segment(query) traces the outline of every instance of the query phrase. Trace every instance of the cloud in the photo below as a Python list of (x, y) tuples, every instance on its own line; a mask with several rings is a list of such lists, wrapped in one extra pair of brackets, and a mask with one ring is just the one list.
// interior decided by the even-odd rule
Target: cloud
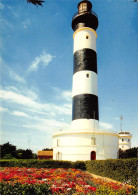
[[(28, 96), (21, 94), (25, 92), (23, 91), (24, 92), (18, 91), (19, 90), (14, 91), (10, 89), (7, 90), (0, 90), (0, 98), (7, 103), (12, 103), (23, 106), (24, 109), (28, 109), (28, 108), (33, 111), (34, 110), (36, 112), (41, 112), (47, 114), (49, 114), (49, 116), (60, 115), (64, 114), (65, 115), (70, 115), (71, 113), (71, 105), (69, 104), (65, 104), (61, 103), (61, 105), (57, 105), (53, 103), (45, 102), (47, 103), (41, 103), (41, 102), (38, 98), (36, 94), (36, 97), (34, 92), (31, 93), (31, 89), (29, 93), (33, 95), (29, 97), (29, 94)], [(15, 87), (14, 89), (16, 89)], [(35, 100), (34, 98), (35, 96)]]
[(18, 116), (25, 117), (29, 117), (29, 115), (23, 112), (17, 111), (12, 112), (13, 115)]
[(63, 91), (61, 94), (62, 97), (67, 101), (71, 101), (72, 99), (72, 92), (70, 91)]
[(1, 10), (4, 9), (4, 5), (1, 3), (0, 4), (0, 8)]
[(29, 19), (26, 19), (26, 20), (22, 22), (22, 24), (23, 28), (27, 29), (30, 24), (31, 23)]
[[(59, 94), (61, 94), (61, 101), (57, 103), (57, 101), (53, 102), (42, 102), (39, 96), (38, 95), (39, 93), (28, 89), (27, 87), (19, 88), (22, 86), (18, 86), (18, 89), (14, 86), (9, 86), (0, 90), (0, 98), (2, 102), (6, 105), (10, 107), (10, 113), (13, 117), (12, 116), (12, 121), (8, 121), (8, 125), (16, 126), (16, 124), (20, 125), (21, 128), (29, 132), (34, 130), (39, 131), (44, 131), (44, 132), (52, 137), (52, 134), (56, 131), (60, 130), (61, 129), (68, 129), (70, 126), (70, 124), (72, 108), (71, 102), (68, 101), (68, 97), (70, 96), (70, 92), (67, 90), (60, 90), (59, 88)], [(1, 110), (6, 111), (6, 109), (2, 109)], [(56, 92), (56, 97), (58, 97), (57, 93)], [(22, 120), (23, 118), (27, 120)], [(18, 119), (18, 124), (17, 122)]]
[(120, 120), (120, 118), (118, 117), (113, 118), (116, 120)]
[(8, 23), (8, 19), (7, 21), (6, 19), (1, 17), (0, 20), (1, 28), (4, 29), (6, 25), (8, 28), (13, 28), (15, 26), (9, 22)]
[(8, 5), (7, 7), (11, 13), (12, 13), (14, 17), (18, 18), (19, 16), (19, 14), (18, 9), (14, 9), (13, 7)]
[(0, 112), (7, 112), (9, 110), (6, 108), (0, 107)]
[(52, 59), (55, 57), (51, 55), (44, 52), (39, 56), (35, 58), (35, 59), (30, 66), (28, 70), (29, 71), (37, 71), (40, 65), (41, 66), (44, 68), (47, 66), (48, 66), (48, 65), (52, 60)]
[(53, 132), (58, 131), (61, 129), (68, 129), (70, 127), (70, 123), (62, 122), (64, 121), (59, 121), (55, 119), (49, 119), (41, 118), (37, 117), (39, 118), (34, 118), (36, 119), (29, 124), (23, 125), (23, 127), (35, 130), (45, 131), (46, 133), (46, 131), (50, 134), (51, 134), (52, 136)]
[(6, 100), (11, 101), (9, 102), (14, 102), (14, 103), (30, 107), (31, 106), (33, 106), (35, 108), (36, 106), (36, 109), (39, 105), (34, 101), (30, 98), (21, 94), (19, 94), (13, 91), (0, 90), (0, 98)]
[(7, 92), (9, 91), (17, 93), (15, 94), (20, 94), (25, 96), (25, 98), (27, 93), (27, 97), (28, 97), (34, 100), (38, 98), (37, 92), (36, 94), (33, 90), (32, 92), (33, 88), (32, 87), (32, 91), (29, 87), (29, 90), (28, 88), (23, 86), (22, 88), (22, 86), (18, 86), (18, 88), (14, 86), (7, 86), (4, 91), (8, 91)]
[(70, 90), (62, 90), (56, 87), (52, 87), (53, 90), (56, 94), (56, 98), (61, 99), (61, 98), (68, 102), (71, 102), (72, 100), (72, 91)]
[(107, 129), (112, 129), (113, 127), (113, 125), (108, 123), (103, 122), (99, 122), (99, 124), (100, 128)]
[(9, 73), (10, 78), (16, 81), (21, 83), (25, 83), (25, 82), (24, 78), (23, 78), (17, 74), (13, 71), (10, 70)]

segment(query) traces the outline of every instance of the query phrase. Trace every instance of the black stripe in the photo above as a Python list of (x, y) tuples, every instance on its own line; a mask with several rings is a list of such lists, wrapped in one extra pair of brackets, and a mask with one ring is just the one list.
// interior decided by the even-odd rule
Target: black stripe
[(97, 73), (97, 55), (95, 51), (91, 49), (83, 49), (76, 51), (74, 54), (74, 70), (73, 72), (75, 73), (79, 71), (85, 70), (89, 70), (94, 72)]
[(98, 25), (98, 17), (94, 14), (89, 13), (86, 13), (82, 14), (78, 14), (73, 17), (72, 22), (72, 27), (74, 31), (75, 31), (80, 28), (85, 27), (89, 27), (95, 30), (97, 29)]
[(98, 103), (98, 97), (96, 95), (90, 94), (80, 94), (82, 95), (77, 95), (73, 97), (73, 107), (72, 120), (79, 119), (94, 119), (99, 120)]

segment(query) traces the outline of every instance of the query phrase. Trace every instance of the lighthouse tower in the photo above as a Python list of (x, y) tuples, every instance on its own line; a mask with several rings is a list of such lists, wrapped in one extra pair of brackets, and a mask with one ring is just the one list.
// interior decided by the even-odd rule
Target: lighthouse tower
[(98, 126), (99, 120), (98, 95), (97, 90), (97, 62), (96, 41), (97, 35), (96, 30), (98, 26), (98, 18), (96, 14), (92, 11), (92, 6), (91, 2), (87, 0), (82, 0), (78, 5), (78, 12), (73, 16), (72, 23), (72, 28), (74, 32), (73, 36), (74, 42), (73, 54), (74, 56), (73, 80), (72, 97), (72, 116), (71, 129), (57, 132), (53, 134), (53, 160), (67, 160), (71, 161), (86, 160), (99, 160), (111, 158), (116, 159), (118, 150), (118, 133), (112, 130), (101, 129), (100, 130)]
[(73, 81), (73, 90), (72, 94), (73, 98), (73, 102), (72, 123), (72, 129), (97, 129), (98, 127), (99, 114), (98, 111), (98, 105), (97, 82), (97, 64), (96, 41), (97, 36), (96, 31), (98, 25), (98, 18), (92, 10), (92, 5), (90, 1), (84, 0), (78, 4), (78, 12), (74, 16), (72, 20), (72, 28), (74, 31), (73, 39), (74, 39), (74, 58)]

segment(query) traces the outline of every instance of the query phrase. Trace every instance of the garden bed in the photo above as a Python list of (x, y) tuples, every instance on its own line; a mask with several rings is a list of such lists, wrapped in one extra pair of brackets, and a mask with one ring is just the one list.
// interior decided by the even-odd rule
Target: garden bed
[(79, 170), (70, 168), (71, 169), (59, 168), (55, 169), (41, 168), (40, 169), (36, 168), (29, 168), (9, 167), (3, 167), (2, 169), (1, 167), (0, 180), (1, 187), (0, 190), (0, 194), (22, 194), (26, 195), (31, 194), (35, 195), (40, 194), (98, 194), (100, 195), (103, 194), (109, 195), (107, 194), (136, 194), (136, 189), (133, 187), (120, 183), (115, 183), (110, 181), (104, 180), (101, 178), (94, 178), (91, 173), (84, 171)]

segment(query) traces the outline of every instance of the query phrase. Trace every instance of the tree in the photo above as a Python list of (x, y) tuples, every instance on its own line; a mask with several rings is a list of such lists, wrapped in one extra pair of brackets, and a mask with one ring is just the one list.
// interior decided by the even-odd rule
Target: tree
[(27, 0), (27, 3), (31, 3), (37, 6), (42, 6), (42, 4), (46, 1), (40, 0)]
[(53, 151), (53, 149), (51, 148), (46, 148), (42, 149), (42, 151)]
[(3, 159), (14, 159), (14, 157), (10, 154), (5, 154), (3, 157)]
[(32, 159), (33, 158), (33, 154), (32, 150), (28, 149), (26, 149), (23, 157), (25, 158), (23, 159)]
[(1, 151), (0, 149), (1, 153), (0, 157), (4, 159), (11, 159), (15, 158), (20, 159), (31, 159), (35, 158), (36, 160), (37, 156), (37, 155), (32, 152), (33, 151), (29, 149), (23, 150), (25, 149), (16, 149), (16, 146), (13, 145), (8, 142), (7, 143), (0, 145)]
[(18, 149), (16, 152), (18, 160), (19, 159), (32, 159), (34, 155), (32, 151), (33, 150), (28, 149), (24, 150), (25, 149)]
[(138, 151), (138, 147), (133, 147), (135, 148), (131, 148), (127, 150), (123, 150), (119, 149), (119, 158), (122, 159), (133, 158), (137, 158), (138, 156), (137, 157)]
[(9, 155), (9, 157), (13, 158), (12, 157), (16, 158), (16, 146), (13, 145), (8, 142), (2, 145), (1, 146), (1, 158), (4, 158), (5, 154), (6, 156)]

